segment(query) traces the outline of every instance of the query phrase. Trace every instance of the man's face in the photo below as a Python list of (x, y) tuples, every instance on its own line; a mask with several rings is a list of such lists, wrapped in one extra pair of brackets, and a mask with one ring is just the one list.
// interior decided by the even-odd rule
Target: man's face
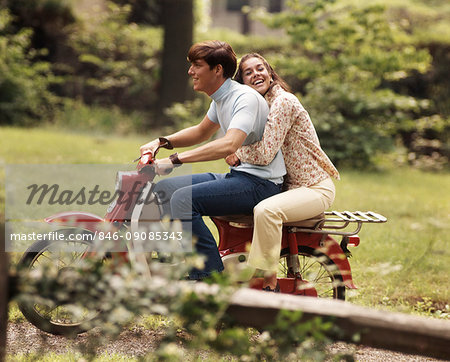
[(199, 59), (192, 62), (190, 67), (188, 73), (191, 77), (193, 81), (193, 88), (195, 91), (204, 92), (209, 95), (213, 94), (217, 90), (218, 79), (223, 78), (220, 74), (220, 78), (218, 75), (217, 66), (210, 70), (210, 66), (203, 59)]

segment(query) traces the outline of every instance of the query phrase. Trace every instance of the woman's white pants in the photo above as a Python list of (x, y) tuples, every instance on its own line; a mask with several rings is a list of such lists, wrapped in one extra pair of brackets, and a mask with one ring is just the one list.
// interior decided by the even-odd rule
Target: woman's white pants
[(293, 222), (312, 218), (322, 213), (330, 207), (334, 200), (335, 196), (335, 186), (330, 177), (315, 185), (308, 187), (302, 187), (286, 191), (266, 199), (257, 204), (254, 209), (254, 228), (253, 239), (249, 255), (248, 264), (255, 268), (263, 270), (276, 272), (278, 268), (282, 236), (282, 227), (284, 222)]

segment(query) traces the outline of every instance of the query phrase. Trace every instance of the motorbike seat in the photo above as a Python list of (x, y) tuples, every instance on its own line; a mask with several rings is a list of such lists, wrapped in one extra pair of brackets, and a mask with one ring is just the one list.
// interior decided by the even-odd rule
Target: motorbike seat
[[(323, 213), (309, 219), (292, 222), (284, 223), (283, 226), (292, 226), (304, 228), (317, 228), (322, 223), (325, 218), (325, 214)], [(249, 214), (243, 215), (234, 215), (218, 216), (214, 216), (214, 218), (225, 221), (240, 224), (253, 225), (253, 215)]]

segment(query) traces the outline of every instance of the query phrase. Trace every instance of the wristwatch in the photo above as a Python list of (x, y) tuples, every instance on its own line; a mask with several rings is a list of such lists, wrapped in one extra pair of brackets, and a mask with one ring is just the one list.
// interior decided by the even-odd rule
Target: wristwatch
[(161, 148), (172, 149), (174, 148), (171, 142), (167, 138), (163, 137), (159, 137), (160, 146), (159, 147)]
[(183, 163), (179, 160), (178, 155), (178, 153), (175, 153), (171, 155), (170, 154), (169, 159), (175, 167), (181, 166), (182, 164)]

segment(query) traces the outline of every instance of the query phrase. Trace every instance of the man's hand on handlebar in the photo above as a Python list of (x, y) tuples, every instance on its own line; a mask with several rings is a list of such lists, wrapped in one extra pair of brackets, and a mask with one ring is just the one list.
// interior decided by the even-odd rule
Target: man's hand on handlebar
[(231, 166), (235, 167), (239, 165), (241, 163), (240, 160), (235, 153), (233, 153), (225, 158), (226, 163)]
[(155, 170), (158, 175), (167, 175), (173, 171), (174, 166), (172, 162), (169, 158), (165, 158), (163, 159), (159, 159), (154, 161), (155, 166)]
[(140, 147), (140, 150), (141, 156), (145, 154), (146, 153), (151, 153), (153, 158), (155, 155), (160, 146), (160, 140), (158, 139), (156, 139)]

